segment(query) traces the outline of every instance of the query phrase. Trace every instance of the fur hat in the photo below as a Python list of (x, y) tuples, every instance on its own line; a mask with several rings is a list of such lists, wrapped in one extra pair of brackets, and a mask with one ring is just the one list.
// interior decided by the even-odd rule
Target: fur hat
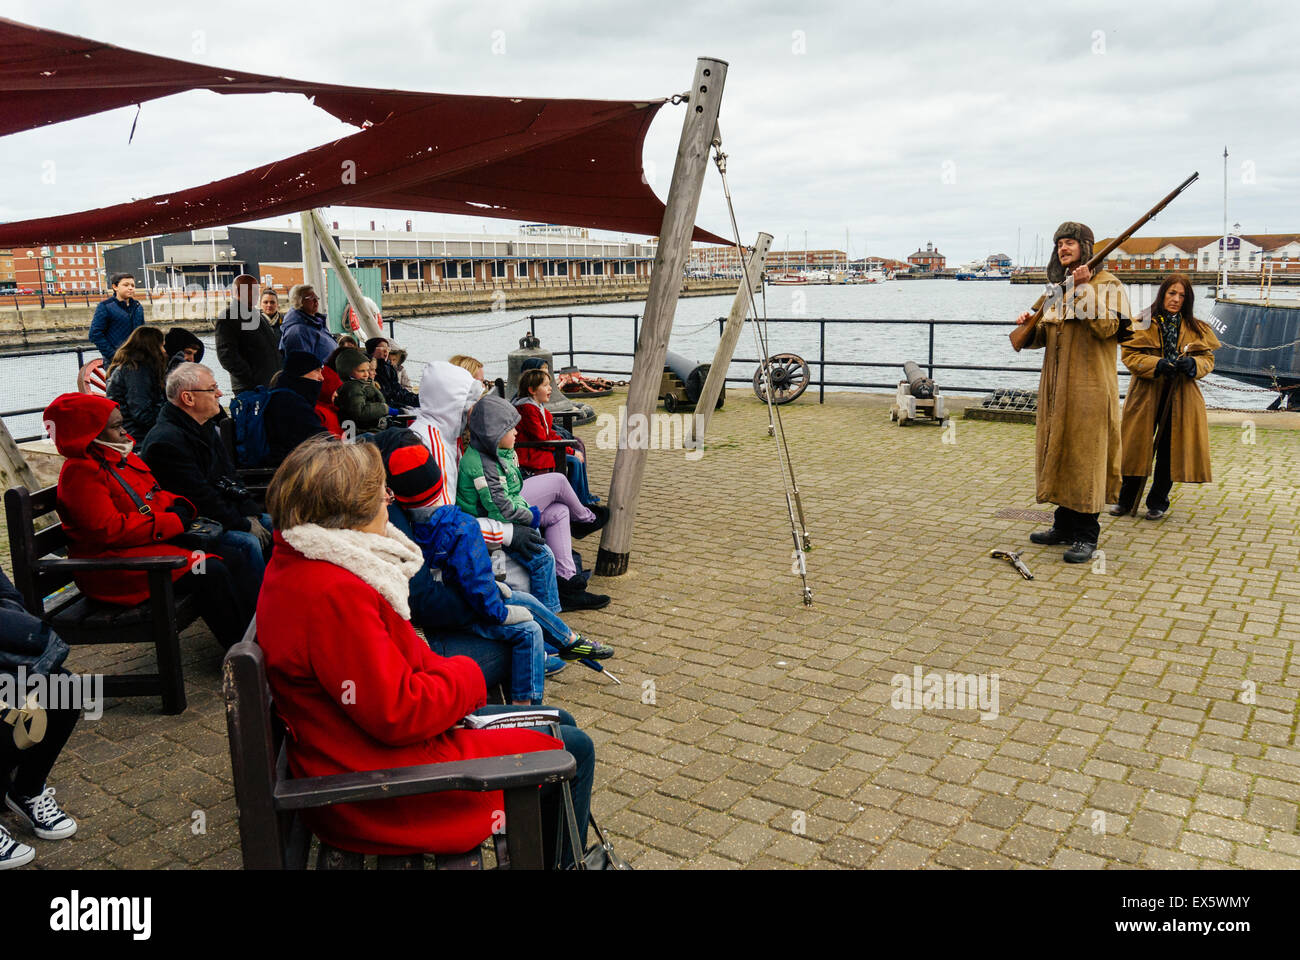
[(1056, 248), (1057, 242), (1065, 237), (1078, 241), (1080, 248), (1080, 259), (1078, 265), (1084, 264), (1092, 257), (1094, 238), (1092, 230), (1084, 224), (1067, 220), (1058, 227), (1053, 238), (1053, 251), (1046, 271), (1049, 282), (1056, 284), (1064, 282), (1066, 273), (1064, 266), (1060, 263)]

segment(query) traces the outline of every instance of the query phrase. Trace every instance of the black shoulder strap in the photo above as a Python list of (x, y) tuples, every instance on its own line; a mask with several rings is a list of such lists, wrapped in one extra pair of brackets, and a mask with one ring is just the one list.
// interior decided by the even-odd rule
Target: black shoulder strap
[[(139, 513), (143, 515), (149, 515), (153, 512), (151, 506), (143, 502), (131, 485), (121, 476), (107, 460), (103, 460), (104, 466), (123, 488), (136, 507)], [(156, 482), (153, 489), (158, 489)]]

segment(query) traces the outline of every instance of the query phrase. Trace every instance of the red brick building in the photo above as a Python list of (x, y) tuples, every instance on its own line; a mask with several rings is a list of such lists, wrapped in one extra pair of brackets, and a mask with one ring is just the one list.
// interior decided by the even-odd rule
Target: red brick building
[(931, 242), (927, 242), (925, 250), (918, 250), (907, 258), (908, 263), (912, 265), (912, 271), (918, 273), (931, 273), (944, 269), (947, 259), (935, 248)]
[(49, 292), (96, 293), (106, 289), (101, 250), (98, 244), (59, 244), (34, 248), (13, 249), (14, 282), (17, 288)]

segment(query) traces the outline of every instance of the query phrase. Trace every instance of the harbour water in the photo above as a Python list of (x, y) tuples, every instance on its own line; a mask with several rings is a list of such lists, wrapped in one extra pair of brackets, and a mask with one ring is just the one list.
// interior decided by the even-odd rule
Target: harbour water
[[(1004, 321), (1008, 326), (936, 326), (934, 342), (935, 378), (941, 389), (1011, 387), (1034, 388), (1038, 374), (1010, 371), (1038, 367), (1040, 352), (1013, 353), (1005, 336), (1015, 316), (1031, 305), (1038, 291), (1022, 285), (929, 280), (859, 285), (768, 286), (765, 297), (767, 316), (812, 319), (882, 318), (901, 321), (891, 325), (826, 325), (826, 360), (890, 364), (888, 368), (831, 368), (827, 379), (881, 384), (898, 382), (904, 360), (927, 362), (930, 328), (924, 321)], [(408, 372), (416, 382), (424, 362), (466, 352), (483, 360), (488, 377), (505, 376), (507, 354), (528, 330), (528, 315), (559, 316), (535, 322), (542, 345), (556, 354), (556, 367), (568, 365), (568, 314), (596, 314), (573, 319), (576, 365), (585, 370), (630, 371), (631, 357), (593, 357), (582, 351), (633, 351), (633, 323), (628, 317), (644, 313), (644, 300), (542, 310), (535, 307), (511, 310), (507, 299), (504, 310), (397, 321), (395, 339), (409, 350)], [(0, 411), (42, 407), (61, 391), (74, 389), (75, 361), (68, 354), (0, 359)], [(710, 362), (718, 337), (717, 319), (727, 314), (732, 296), (679, 299), (669, 349), (701, 362)], [(770, 323), (769, 348), (774, 353), (794, 352), (812, 364), (812, 376), (817, 377), (818, 325)], [(1276, 397), (1212, 375), (1201, 382), (1209, 406), (1261, 410)], [(745, 330), (728, 376), (751, 379), (756, 369), (757, 350), (751, 330)], [(39, 413), (5, 418), (15, 438), (40, 433)], [(216, 360), (214, 344), (209, 334), (205, 359), (212, 366), (224, 391), (229, 392), (229, 378)], [(1148, 303), (1155, 289), (1135, 286), (1128, 291), (1136, 307)], [(944, 364), (998, 366), (1001, 371), (943, 371)], [(1209, 315), (1208, 290), (1198, 287), (1197, 315)], [(1122, 393), (1128, 377), (1121, 373)], [(805, 401), (816, 396), (811, 387)]]

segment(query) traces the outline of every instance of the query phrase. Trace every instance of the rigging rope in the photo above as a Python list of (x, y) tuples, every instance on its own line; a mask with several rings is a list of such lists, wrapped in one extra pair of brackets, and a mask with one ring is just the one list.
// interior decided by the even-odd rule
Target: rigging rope
[(763, 290), (764, 309), (761, 320), (756, 302), (745, 249), (741, 240), (726, 172), (727, 155), (721, 149), (721, 134), (715, 125), (712, 143), (715, 162), (719, 171), (751, 312), (754, 318), (753, 327), (756, 343), (759, 350), (765, 397), (769, 415), (769, 435), (778, 438), (778, 453), (793, 544), (792, 569), (801, 579), (803, 604), (811, 605), (813, 597), (807, 574), (806, 551), (812, 547), (779, 408), (774, 402), (769, 345), (766, 324), (766, 298)]

